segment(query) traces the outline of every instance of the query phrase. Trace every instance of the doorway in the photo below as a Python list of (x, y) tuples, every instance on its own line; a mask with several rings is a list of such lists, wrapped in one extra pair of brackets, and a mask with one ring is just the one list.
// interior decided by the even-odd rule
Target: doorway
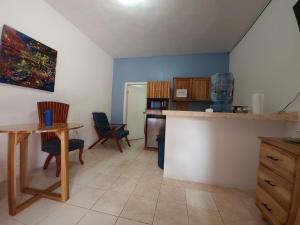
[(147, 101), (147, 82), (126, 82), (125, 85), (124, 102), (123, 121), (127, 124), (127, 128), (130, 132), (129, 136), (128, 136), (130, 140), (143, 139), (145, 136), (144, 130), (145, 122), (145, 113)]

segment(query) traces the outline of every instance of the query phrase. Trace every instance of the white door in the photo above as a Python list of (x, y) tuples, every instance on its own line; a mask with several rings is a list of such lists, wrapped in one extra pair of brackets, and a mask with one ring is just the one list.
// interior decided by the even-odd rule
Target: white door
[(144, 113), (146, 108), (147, 90), (147, 85), (145, 84), (129, 84), (127, 87), (127, 109), (126, 118), (127, 128), (130, 132), (129, 137), (130, 140), (136, 139), (140, 139), (144, 138), (145, 115)]

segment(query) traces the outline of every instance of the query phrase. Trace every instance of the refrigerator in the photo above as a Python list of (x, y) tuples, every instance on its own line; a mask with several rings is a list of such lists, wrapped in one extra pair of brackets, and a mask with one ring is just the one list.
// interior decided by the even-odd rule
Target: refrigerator
[(156, 140), (161, 128), (165, 128), (166, 120), (164, 116), (147, 116), (146, 123), (146, 142), (145, 147), (148, 148), (158, 148), (158, 145)]

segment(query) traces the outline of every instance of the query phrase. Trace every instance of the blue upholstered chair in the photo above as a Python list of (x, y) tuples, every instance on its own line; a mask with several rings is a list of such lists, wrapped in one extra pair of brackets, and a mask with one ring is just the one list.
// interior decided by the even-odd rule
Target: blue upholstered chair
[[(61, 164), (61, 144), (59, 138), (52, 132), (48, 133), (41, 133), (42, 145), (42, 151), (46, 152), (49, 154), (44, 164), (44, 169), (47, 169), (52, 158), (55, 157), (56, 161), (56, 174), (57, 178), (60, 174)], [(66, 123), (67, 121), (69, 106), (68, 104), (56, 102), (51, 102), (39, 102), (37, 103), (39, 119), (40, 124), (44, 124), (44, 111), (48, 109), (52, 110), (53, 114), (53, 123)], [(79, 150), (79, 160), (82, 165), (84, 164), (82, 157), (84, 146), (84, 140), (78, 139), (69, 139), (69, 151)]]
[(127, 136), (129, 135), (129, 131), (124, 129), (126, 125), (127, 124), (110, 124), (105, 113), (101, 112), (93, 112), (92, 115), (93, 115), (94, 125), (96, 131), (98, 136), (98, 140), (93, 144), (89, 147), (89, 149), (93, 148), (93, 147), (101, 141), (102, 141), (101, 144), (105, 143), (109, 138), (114, 139), (121, 153), (123, 151), (119, 141), (124, 138), (130, 148), (130, 143)]

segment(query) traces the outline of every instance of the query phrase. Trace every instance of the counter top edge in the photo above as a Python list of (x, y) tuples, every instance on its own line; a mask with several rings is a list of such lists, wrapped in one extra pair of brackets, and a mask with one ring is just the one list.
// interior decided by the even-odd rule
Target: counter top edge
[(282, 121), (299, 122), (299, 116), (298, 112), (279, 113), (263, 114), (241, 113), (234, 113), (212, 112), (208, 112), (186, 111), (164, 110), (162, 112), (163, 115), (177, 117), (188, 117), (209, 118), (222, 118), (226, 119), (255, 120), (265, 120), (278, 121)]

